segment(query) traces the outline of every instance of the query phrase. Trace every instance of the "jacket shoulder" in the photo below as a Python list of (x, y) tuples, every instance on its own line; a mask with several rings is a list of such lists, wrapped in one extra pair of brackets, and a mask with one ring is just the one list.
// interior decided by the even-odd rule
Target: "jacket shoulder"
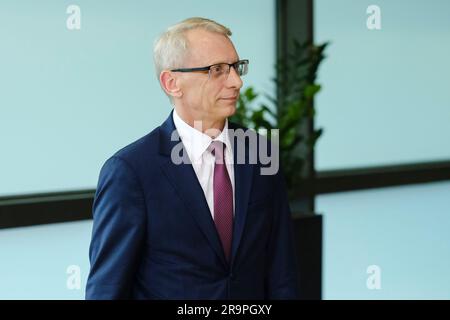
[(149, 133), (144, 136), (125, 146), (114, 153), (110, 158), (120, 158), (130, 163), (134, 163), (140, 159), (159, 154), (158, 153), (159, 139), (160, 131), (158, 126)]

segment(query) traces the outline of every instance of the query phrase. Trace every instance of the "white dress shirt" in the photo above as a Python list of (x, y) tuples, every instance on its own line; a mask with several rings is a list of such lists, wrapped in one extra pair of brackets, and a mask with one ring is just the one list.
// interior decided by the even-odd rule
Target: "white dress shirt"
[(217, 137), (213, 139), (209, 136), (191, 126), (181, 119), (174, 107), (173, 117), (173, 121), (194, 169), (195, 173), (202, 188), (213, 218), (214, 220), (214, 205), (213, 182), (215, 159), (214, 155), (209, 151), (207, 149), (213, 140), (217, 140), (223, 142), (225, 145), (225, 162), (228, 174), (231, 181), (233, 193), (233, 214), (234, 216), (235, 200), (234, 169), (233, 166), (233, 152), (229, 138), (228, 131), (228, 120), (227, 118), (223, 129)]

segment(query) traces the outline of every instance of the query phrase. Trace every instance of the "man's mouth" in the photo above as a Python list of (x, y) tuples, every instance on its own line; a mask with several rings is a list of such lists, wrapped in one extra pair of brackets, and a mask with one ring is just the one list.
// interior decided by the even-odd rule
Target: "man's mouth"
[(232, 97), (228, 97), (222, 98), (222, 100), (235, 101), (237, 100), (238, 96), (230, 96)]

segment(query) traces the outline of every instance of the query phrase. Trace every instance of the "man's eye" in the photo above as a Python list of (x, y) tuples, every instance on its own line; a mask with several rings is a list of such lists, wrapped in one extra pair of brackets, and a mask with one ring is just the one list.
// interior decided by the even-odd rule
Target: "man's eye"
[(222, 66), (218, 65), (220, 66), (214, 66), (213, 68), (213, 72), (217, 73), (221, 73), (223, 70)]

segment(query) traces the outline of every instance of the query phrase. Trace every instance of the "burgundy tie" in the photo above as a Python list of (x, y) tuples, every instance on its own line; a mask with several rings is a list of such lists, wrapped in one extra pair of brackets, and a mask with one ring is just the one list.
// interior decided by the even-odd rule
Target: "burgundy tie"
[(233, 223), (233, 192), (230, 177), (229, 177), (224, 159), (224, 154), (225, 144), (219, 141), (212, 141), (210, 147), (211, 152), (215, 157), (215, 162), (213, 184), (214, 210), (214, 220), (224, 251), (227, 261), (230, 261)]

